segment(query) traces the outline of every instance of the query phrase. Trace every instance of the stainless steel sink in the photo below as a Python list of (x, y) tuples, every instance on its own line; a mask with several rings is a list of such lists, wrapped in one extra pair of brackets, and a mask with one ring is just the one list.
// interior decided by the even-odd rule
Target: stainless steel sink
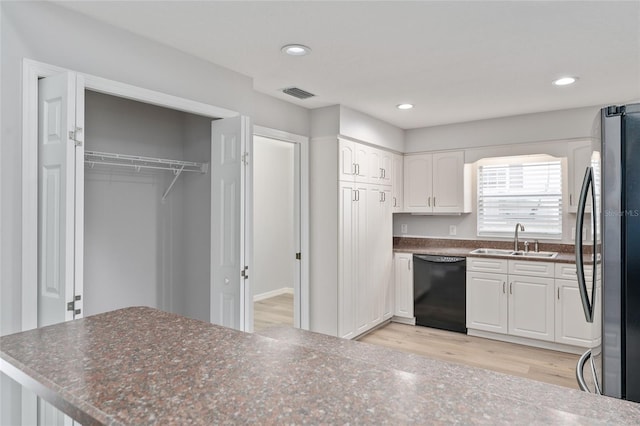
[(558, 253), (556, 252), (532, 252), (516, 251), (511, 254), (511, 256), (527, 257), (538, 258), (547, 258), (551, 259), (556, 257)]
[(515, 252), (512, 250), (501, 249), (483, 248), (479, 248), (470, 252), (470, 254), (498, 255), (509, 256), (513, 254)]
[(556, 257), (558, 253), (556, 252), (532, 252), (516, 251), (504, 249), (480, 248), (470, 251), (470, 254), (475, 255), (486, 255), (515, 257), (530, 258), (546, 258), (551, 259)]

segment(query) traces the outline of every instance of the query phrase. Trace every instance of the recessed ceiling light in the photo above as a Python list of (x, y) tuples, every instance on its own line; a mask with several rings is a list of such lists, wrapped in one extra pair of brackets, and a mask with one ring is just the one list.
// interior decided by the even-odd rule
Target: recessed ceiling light
[(397, 108), (401, 110), (406, 110), (411, 109), (415, 106), (413, 104), (405, 103), (397, 105)]
[(573, 77), (567, 76), (568, 77), (563, 77), (553, 81), (553, 84), (557, 86), (564, 86), (572, 84), (576, 82), (577, 81), (577, 77)]
[(282, 47), (281, 50), (284, 53), (291, 56), (302, 56), (307, 55), (311, 53), (311, 49), (308, 47), (303, 45), (297, 44), (289, 44)]

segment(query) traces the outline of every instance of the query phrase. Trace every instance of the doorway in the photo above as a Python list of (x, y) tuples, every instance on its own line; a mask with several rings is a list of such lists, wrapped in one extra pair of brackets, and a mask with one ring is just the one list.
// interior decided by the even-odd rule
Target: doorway
[(305, 275), (308, 271), (305, 258), (306, 228), (304, 218), (306, 213), (305, 200), (307, 196), (306, 171), (306, 138), (254, 126), (253, 147), (254, 157), (253, 166), (253, 262), (254, 267), (252, 289), (254, 331), (260, 331), (268, 328), (284, 326), (302, 328), (308, 328), (308, 313), (304, 306), (308, 306), (307, 289)]

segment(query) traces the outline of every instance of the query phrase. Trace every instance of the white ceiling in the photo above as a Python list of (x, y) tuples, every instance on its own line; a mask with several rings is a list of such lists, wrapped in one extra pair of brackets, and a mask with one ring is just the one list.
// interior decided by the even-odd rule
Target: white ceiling
[[(461, 2), (391, 1), (387, 2), (347, 1), (232, 2), (200, 1), (150, 2), (146, 1), (88, 2), (62, 2), (61, 5), (252, 77), (257, 91), (310, 108), (342, 104), (406, 129), (527, 113), (640, 100), (640, 1), (543, 1)], [(287, 57), (279, 49), (287, 43), (302, 43), (314, 49), (309, 57)], [(297, 86), (318, 96), (306, 100), (297, 100), (279, 91), (288, 86)], [(562, 75), (580, 76), (577, 85), (560, 88), (550, 82)], [(414, 103), (416, 107), (409, 111), (399, 111), (394, 106), (404, 102)]]

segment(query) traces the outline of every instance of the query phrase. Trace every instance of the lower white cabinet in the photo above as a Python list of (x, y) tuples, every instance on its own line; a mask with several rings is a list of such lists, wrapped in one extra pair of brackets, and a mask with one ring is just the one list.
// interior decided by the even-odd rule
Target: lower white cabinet
[[(596, 311), (595, 323), (587, 323), (584, 316), (577, 281), (575, 277), (575, 264), (484, 258), (467, 258), (467, 325), (468, 329), (533, 339), (581, 347), (591, 347), (600, 340), (600, 310)], [(585, 273), (590, 287), (591, 269), (587, 264)], [(601, 291), (599, 282), (596, 289), (596, 299), (600, 301)]]
[(473, 271), (468, 270), (466, 281), (466, 322), (467, 328), (480, 330), (504, 334), (508, 333), (508, 296), (506, 291), (507, 281), (507, 275)]
[(554, 311), (555, 307), (554, 300), (554, 278), (530, 276), (509, 275), (508, 308), (508, 333), (512, 335), (548, 341), (554, 341)]
[(414, 315), (413, 308), (413, 253), (395, 253), (394, 258), (395, 295), (395, 306), (394, 315), (401, 318), (413, 319)]

